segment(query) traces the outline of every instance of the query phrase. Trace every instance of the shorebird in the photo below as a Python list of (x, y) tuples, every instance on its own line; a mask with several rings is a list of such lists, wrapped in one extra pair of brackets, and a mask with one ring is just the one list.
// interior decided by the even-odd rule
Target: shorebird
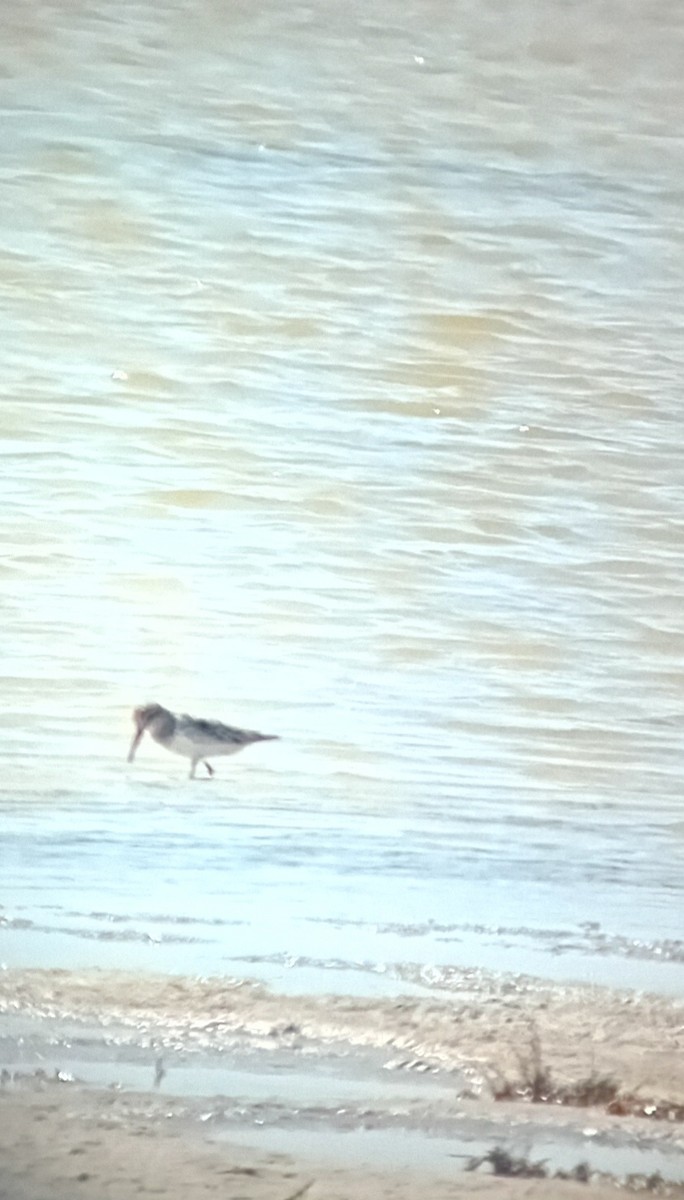
[(251, 743), (268, 740), (277, 740), (277, 735), (267, 735), (226, 725), (220, 722), (194, 718), (186, 714), (176, 715), (157, 703), (134, 708), (133, 719), (136, 729), (128, 756), (128, 762), (132, 762), (143, 735), (147, 731), (155, 741), (170, 751), (191, 759), (190, 779), (194, 778), (198, 763), (203, 762), (210, 776), (214, 776), (214, 770), (206, 759), (210, 756), (227, 755), (235, 753)]

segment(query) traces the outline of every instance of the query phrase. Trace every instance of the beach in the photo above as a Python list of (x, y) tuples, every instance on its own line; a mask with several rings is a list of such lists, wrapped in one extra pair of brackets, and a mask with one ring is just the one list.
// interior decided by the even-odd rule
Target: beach
[[(188, 1196), (214, 1196), (235, 1200), (296, 1200), (305, 1195), (314, 1200), (411, 1200), (420, 1189), (436, 1200), (458, 1200), (476, 1195), (495, 1200), (570, 1200), (589, 1194), (596, 1200), (606, 1200), (617, 1195), (614, 1184), (593, 1184), (589, 1187), (557, 1180), (499, 1179), (455, 1172), (441, 1176), (427, 1172), (343, 1168), (320, 1160), (297, 1161), (284, 1154), (270, 1154), (222, 1143), (219, 1147), (195, 1131), (177, 1130), (160, 1110), (150, 1106), (141, 1114), (139, 1105), (129, 1112), (111, 1114), (112, 1100), (105, 1095), (47, 1098), (44, 1094), (16, 1097), (8, 1107), (6, 1096), (0, 1097), (0, 1149), (4, 1161), (0, 1194), (4, 1200), (96, 1200), (128, 1200), (141, 1195), (155, 1195), (180, 1200)], [(670, 1188), (665, 1194), (681, 1198), (684, 1189)]]
[[(141, 1195), (155, 1195), (177, 1200), (190, 1196), (215, 1196), (233, 1200), (297, 1200), (304, 1195), (319, 1200), (413, 1200), (417, 1191), (426, 1191), (435, 1200), (461, 1200), (475, 1195), (495, 1200), (572, 1200), (589, 1194), (595, 1200), (607, 1200), (621, 1194), (611, 1182), (584, 1185), (552, 1179), (503, 1179), (449, 1171), (441, 1175), (430, 1172), (343, 1168), (316, 1158), (299, 1161), (284, 1154), (270, 1154), (222, 1143), (218, 1146), (195, 1130), (177, 1129), (158, 1103), (112, 1113), (112, 1099), (105, 1094), (51, 1097), (44, 1094), (23, 1094), (10, 1102), (0, 1095), (0, 1151), (4, 1167), (0, 1193), (4, 1200), (128, 1200)], [(684, 1188), (671, 1187), (660, 1194), (683, 1197)]]
[[(580, 1187), (596, 1196), (613, 1194), (617, 1185), (636, 1191), (650, 1177), (661, 1194), (684, 1195), (684, 1085), (681, 1068), (684, 1008), (668, 998), (463, 971), (459, 991), (449, 1001), (409, 997), (375, 1000), (336, 996), (284, 996), (246, 980), (131, 975), (125, 972), (5, 971), (0, 975), (3, 1159), (7, 1200), (66, 1194), (77, 1180), (79, 1195), (127, 1199), (145, 1191), (180, 1197), (186, 1187), (213, 1194), (286, 1199), (305, 1187), (311, 1196), (409, 1197), (421, 1178), (434, 1196), (559, 1196)], [(488, 1157), (496, 1146), (543, 1166), (544, 1178), (494, 1178)], [(535, 1070), (548, 1094), (532, 1102), (531, 1085)], [(560, 1179), (585, 1163), (583, 1183)], [(464, 1168), (478, 1157), (483, 1160), (475, 1173)]]

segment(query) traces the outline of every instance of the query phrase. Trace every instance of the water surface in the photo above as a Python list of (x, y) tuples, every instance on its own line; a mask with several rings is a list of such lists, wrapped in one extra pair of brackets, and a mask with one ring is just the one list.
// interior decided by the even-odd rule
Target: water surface
[[(518, 4), (514, 22), (498, 3), (335, 5), (102, 4), (57, 2), (4, 13), (0, 307), (4, 324), (0, 592), (3, 619), (2, 960), (9, 963), (258, 974), (284, 988), (370, 991), (447, 986), (449, 966), (467, 963), (682, 992), (683, 833), (680, 717), (684, 679), (681, 386), (683, 361), (681, 71), (684, 17), (676, 4)], [(183, 763), (150, 746), (126, 768), (130, 707), (146, 700), (280, 734), (283, 740), (221, 764), (214, 784), (189, 784)]]

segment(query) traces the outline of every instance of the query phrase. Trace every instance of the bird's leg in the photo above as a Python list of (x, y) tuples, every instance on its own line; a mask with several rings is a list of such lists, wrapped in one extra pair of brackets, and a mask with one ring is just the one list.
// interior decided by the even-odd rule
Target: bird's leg
[(215, 772), (214, 771), (214, 770), (209, 763), (205, 760), (203, 760), (204, 764), (207, 769), (209, 776), (209, 777), (213, 777)]
[(189, 779), (194, 779), (197, 765), (200, 760), (199, 758), (193, 758), (191, 762), (191, 769), (189, 775)]

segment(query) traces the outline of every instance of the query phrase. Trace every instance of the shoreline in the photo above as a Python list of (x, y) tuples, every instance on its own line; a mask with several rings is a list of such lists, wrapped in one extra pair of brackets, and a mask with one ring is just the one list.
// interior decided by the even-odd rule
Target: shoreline
[[(464, 1174), (465, 1162), (500, 1145), (534, 1160), (545, 1159), (550, 1174), (589, 1162), (592, 1196), (616, 1185), (603, 1177), (661, 1172), (665, 1194), (684, 1196), (684, 1088), (679, 1058), (684, 1030), (684, 1004), (663, 997), (479, 971), (461, 971), (453, 996), (375, 998), (281, 995), (252, 980), (135, 974), (123, 971), (14, 969), (0, 971), (0, 1098), (8, 1179), (35, 1178), (35, 1191), (0, 1191), (3, 1200), (36, 1200), (48, 1184), (39, 1172), (53, 1170), (49, 1194), (57, 1199), (68, 1167), (66, 1144), (79, 1142), (74, 1157), (87, 1162), (77, 1195), (128, 1200), (145, 1188), (181, 1199), (184, 1190), (168, 1175), (165, 1146), (172, 1145), (182, 1160), (186, 1188), (225, 1195), (226, 1171), (242, 1179), (243, 1198), (288, 1200), (289, 1179), (306, 1180), (315, 1167), (323, 1196), (409, 1197), (428, 1178), (434, 1198), (485, 1193), (500, 1197), (577, 1195), (578, 1184), (555, 1179), (500, 1179), (482, 1172)], [(587, 1103), (528, 1103), (517, 1084), (533, 1049), (538, 1037), (539, 1066), (560, 1090), (587, 1079), (615, 1081), (619, 1097), (633, 1096), (636, 1107), (612, 1109), (598, 1093), (584, 1096)], [(144, 1158), (150, 1181), (137, 1186), (126, 1149), (143, 1138), (156, 1149)], [(493, 1095), (503, 1079), (512, 1084), (506, 1103)], [(107, 1161), (118, 1172), (101, 1192)]]
[[(428, 1187), (431, 1200), (460, 1200), (477, 1195), (495, 1200), (569, 1200), (583, 1196), (604, 1200), (614, 1197), (618, 1186), (628, 1195), (643, 1189), (639, 1183), (627, 1186), (612, 1178), (593, 1176), (587, 1184), (555, 1178), (498, 1177), (485, 1172), (466, 1172), (457, 1157), (439, 1169), (360, 1166), (343, 1166), (322, 1156), (303, 1156), (262, 1147), (258, 1133), (252, 1132), (248, 1146), (217, 1138), (169, 1110), (169, 1102), (153, 1096), (121, 1097), (108, 1091), (65, 1090), (35, 1080), (25, 1089), (0, 1089), (0, 1161), (2, 1165), (1, 1200), (74, 1200), (130, 1200), (142, 1194), (153, 1194), (175, 1200), (202, 1195), (220, 1197), (224, 1200), (299, 1200), (306, 1195), (311, 1200), (415, 1200), (416, 1191)], [(650, 1193), (684, 1200), (684, 1185), (664, 1183), (652, 1188)]]
[(0, 1018), (56, 1025), (70, 1020), (107, 1030), (115, 1026), (163, 1052), (167, 1048), (222, 1051), (245, 1045), (267, 1051), (282, 1047), (301, 1056), (340, 1048), (364, 1052), (381, 1051), (396, 1068), (425, 1063), (428, 1070), (459, 1073), (469, 1091), (479, 1095), (520, 1072), (520, 1059), (529, 1053), (536, 1037), (543, 1060), (559, 1083), (570, 1084), (591, 1074), (615, 1078), (623, 1090), (684, 1105), (684, 1076), (679, 1062), (684, 1026), (684, 1002), (667, 997), (579, 984), (561, 985), (527, 976), (497, 974), (483, 970), (456, 970), (451, 995), (362, 998), (334, 994), (296, 995), (279, 993), (245, 978), (155, 975), (98, 969), (77, 970), (11, 969), (0, 970)]

